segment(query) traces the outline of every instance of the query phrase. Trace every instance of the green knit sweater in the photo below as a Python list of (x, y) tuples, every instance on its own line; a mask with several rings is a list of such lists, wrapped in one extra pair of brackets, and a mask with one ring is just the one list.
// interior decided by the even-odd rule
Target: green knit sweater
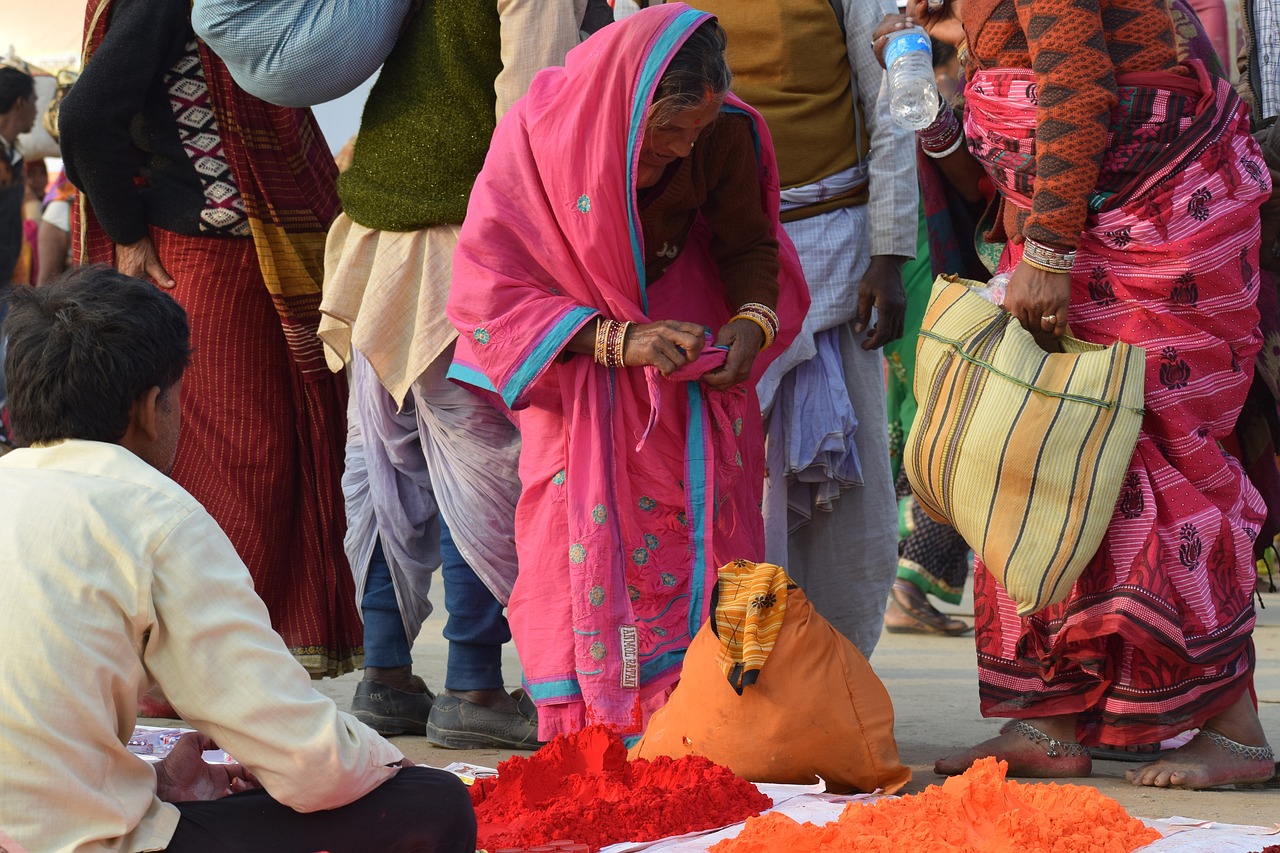
[(422, 3), (385, 63), (365, 105), (351, 167), (339, 178), (338, 189), (345, 213), (358, 224), (377, 230), (413, 231), (434, 225), (463, 222), (472, 185), (483, 165), (495, 124), (496, 95), (493, 84), (501, 69), (499, 18), (493, 0), (453, 0)]

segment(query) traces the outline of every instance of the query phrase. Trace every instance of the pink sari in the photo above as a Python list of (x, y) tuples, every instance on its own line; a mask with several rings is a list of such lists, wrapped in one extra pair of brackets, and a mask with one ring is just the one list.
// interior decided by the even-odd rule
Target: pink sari
[(520, 570), (508, 612), (528, 690), (538, 705), (542, 739), (600, 722), (624, 733), (638, 733), (677, 682), (686, 648), (706, 616), (718, 566), (737, 558), (763, 559), (763, 430), (753, 384), (767, 365), (795, 337), (808, 306), (808, 294), (794, 249), (777, 222), (778, 184), (772, 140), (758, 114), (730, 95), (724, 109), (747, 114), (755, 125), (760, 163), (760, 203), (773, 220), (781, 257), (778, 342), (756, 359), (751, 381), (723, 393), (695, 380), (724, 356), (711, 350), (679, 377), (664, 378), (651, 368), (607, 369), (584, 355), (561, 354), (568, 339), (597, 316), (641, 322), (675, 318), (717, 329), (730, 318), (723, 284), (708, 248), (709, 228), (700, 220), (679, 259), (652, 287), (645, 280), (635, 174), (648, 104), (665, 65), (692, 31), (711, 16), (678, 3), (648, 9), (603, 30), (569, 54), (565, 67), (545, 70), (500, 124), (472, 196), (455, 259), (449, 317), (461, 333), (451, 377), (497, 395), (515, 413), (523, 438), (516, 534)]

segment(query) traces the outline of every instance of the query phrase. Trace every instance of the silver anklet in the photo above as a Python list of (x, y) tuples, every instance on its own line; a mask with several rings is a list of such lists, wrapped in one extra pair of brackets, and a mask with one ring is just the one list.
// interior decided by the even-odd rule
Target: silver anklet
[(1264, 761), (1271, 762), (1275, 760), (1274, 752), (1270, 746), (1253, 746), (1245, 745), (1230, 739), (1218, 732), (1203, 727), (1199, 733), (1224, 750), (1252, 761)]
[(1017, 733), (1037, 744), (1043, 744), (1047, 746), (1047, 756), (1052, 758), (1061, 757), (1085, 756), (1089, 755), (1088, 747), (1078, 743), (1064, 742), (1051, 737), (1034, 726), (1022, 720), (1018, 720), (1010, 727), (1010, 731)]

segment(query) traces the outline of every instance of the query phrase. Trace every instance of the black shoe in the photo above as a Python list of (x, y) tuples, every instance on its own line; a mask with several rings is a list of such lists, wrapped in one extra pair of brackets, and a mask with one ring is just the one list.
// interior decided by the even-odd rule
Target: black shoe
[(382, 735), (389, 736), (404, 734), (421, 735), (425, 732), (427, 721), (436, 698), (422, 683), (425, 692), (417, 693), (406, 692), (369, 680), (358, 682), (350, 713), (358, 720)]
[(435, 699), (426, 728), (426, 738), (434, 745), (454, 749), (465, 749), (495, 747), (513, 749), (534, 750), (542, 745), (537, 736), (538, 730), (536, 708), (532, 700), (522, 688), (511, 693), (517, 701), (518, 712), (499, 711), (452, 696), (442, 695)]

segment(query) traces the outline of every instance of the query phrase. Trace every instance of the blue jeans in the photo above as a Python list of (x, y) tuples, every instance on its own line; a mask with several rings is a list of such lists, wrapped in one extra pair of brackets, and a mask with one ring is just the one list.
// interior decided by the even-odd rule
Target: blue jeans
[[(501, 605), (459, 553), (441, 515), (441, 570), (445, 588), (445, 606), (448, 616), (443, 633), (449, 644), (445, 689), (457, 691), (503, 689), (501, 647), (511, 640), (511, 633)], [(379, 542), (373, 552), (362, 603), (365, 627), (365, 666), (388, 668), (412, 665), (411, 640), (406, 635), (389, 569)]]

